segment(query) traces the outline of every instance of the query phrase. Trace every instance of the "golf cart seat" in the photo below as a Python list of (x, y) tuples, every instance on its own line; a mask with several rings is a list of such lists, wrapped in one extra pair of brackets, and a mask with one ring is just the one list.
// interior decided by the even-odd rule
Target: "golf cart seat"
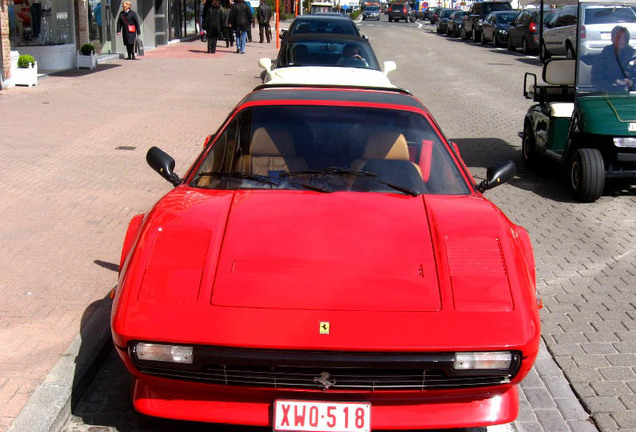
[[(545, 84), (537, 84), (537, 78), (535, 74), (531, 73), (526, 73), (524, 77), (524, 96), (529, 99), (531, 98), (536, 102), (543, 104), (571, 102), (573, 104), (575, 91), (575, 71), (576, 59), (558, 59), (550, 59), (544, 64), (542, 77)], [(533, 80), (529, 80), (530, 76)]]

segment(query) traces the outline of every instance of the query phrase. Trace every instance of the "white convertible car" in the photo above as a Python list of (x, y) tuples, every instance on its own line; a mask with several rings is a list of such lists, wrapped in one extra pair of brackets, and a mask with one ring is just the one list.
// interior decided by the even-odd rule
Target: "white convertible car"
[(380, 88), (395, 88), (388, 78), (388, 73), (396, 69), (396, 64), (392, 61), (385, 61), (381, 69), (368, 40), (360, 37), (344, 35), (301, 34), (288, 36), (284, 39), (275, 64), (268, 58), (259, 59), (259, 65), (265, 70), (262, 75), (264, 84), (301, 84), (357, 86)]

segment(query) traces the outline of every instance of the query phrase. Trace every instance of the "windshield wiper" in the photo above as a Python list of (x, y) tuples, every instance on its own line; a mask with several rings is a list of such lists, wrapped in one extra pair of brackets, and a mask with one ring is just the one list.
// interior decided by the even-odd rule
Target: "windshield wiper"
[(323, 174), (347, 174), (359, 176), (363, 176), (374, 177), (378, 174), (368, 171), (361, 171), (353, 170), (348, 168), (331, 166), (333, 167), (328, 167), (321, 170), (306, 170), (290, 171), (289, 174), (314, 174), (318, 175)]
[(420, 193), (412, 189), (403, 186), (390, 183), (377, 178), (371, 178), (371, 180), (389, 187), (400, 192), (413, 196), (417, 196), (421, 194)]
[(287, 182), (291, 184), (299, 186), (312, 190), (325, 193), (329, 193), (333, 191), (324, 188), (292, 180), (291, 179), (290, 174), (294, 173), (298, 173), (296, 171), (292, 172), (286, 172), (284, 171), (280, 173), (280, 177), (286, 179)]
[[(275, 186), (280, 186), (280, 182), (275, 181), (270, 177), (253, 174), (249, 174), (244, 172), (231, 172), (227, 173), (219, 172), (205, 172), (196, 175), (200, 177), (204, 176), (221, 177), (233, 178), (251, 180)], [(300, 186), (304, 188), (327, 193), (331, 191), (316, 186), (304, 184), (304, 183), (293, 181), (288, 178), (285, 180), (290, 184)], [(281, 171), (281, 178), (288, 177), (287, 173)]]
[(400, 192), (413, 196), (417, 196), (421, 193), (409, 188), (384, 181), (378, 178), (376, 173), (368, 171), (360, 171), (347, 168), (332, 166), (334, 167), (328, 167), (322, 170), (291, 171), (289, 174), (346, 174), (366, 177), (373, 181), (389, 187)]

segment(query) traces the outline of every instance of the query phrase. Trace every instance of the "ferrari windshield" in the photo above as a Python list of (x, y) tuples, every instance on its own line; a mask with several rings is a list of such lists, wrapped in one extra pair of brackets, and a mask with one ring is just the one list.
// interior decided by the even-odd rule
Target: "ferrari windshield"
[(625, 2), (581, 2), (579, 6), (577, 64), (577, 89), (578, 93), (595, 92), (626, 93), (636, 91), (636, 38), (636, 0)]
[(353, 107), (315, 106), (269, 106), (244, 109), (227, 125), (200, 164), (191, 181), (191, 186), (218, 189), (293, 189), (326, 192), (346, 191), (367, 192), (386, 192), (411, 195), (428, 194), (468, 194), (470, 190), (447, 147), (422, 115), (407, 111)]

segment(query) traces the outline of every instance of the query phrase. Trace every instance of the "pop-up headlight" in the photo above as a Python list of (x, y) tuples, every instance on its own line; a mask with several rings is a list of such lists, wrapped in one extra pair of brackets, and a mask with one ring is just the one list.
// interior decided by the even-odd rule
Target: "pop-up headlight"
[(155, 361), (188, 364), (193, 364), (193, 347), (185, 346), (171, 345), (157, 344), (140, 342), (135, 345), (135, 352), (139, 360), (146, 361)]
[(455, 353), (454, 368), (457, 370), (478, 370), (501, 369), (509, 369), (511, 365), (513, 357), (511, 352), (467, 352), (463, 353)]

